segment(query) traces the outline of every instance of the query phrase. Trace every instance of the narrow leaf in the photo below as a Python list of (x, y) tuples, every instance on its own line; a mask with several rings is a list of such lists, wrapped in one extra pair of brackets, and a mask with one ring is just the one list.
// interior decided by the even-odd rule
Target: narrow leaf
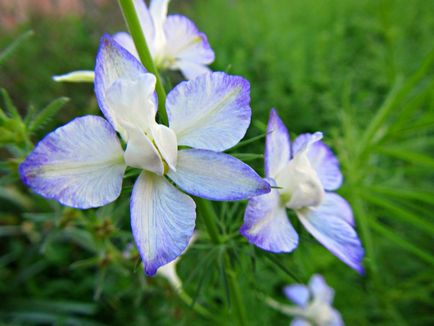
[(36, 115), (33, 120), (29, 122), (29, 131), (32, 132), (36, 131), (45, 125), (51, 118), (55, 116), (60, 109), (69, 101), (69, 98), (65, 97), (61, 97), (53, 101)]
[(3, 50), (0, 53), (0, 66), (5, 62), (7, 58), (11, 56), (17, 49), (17, 48), (27, 40), (34, 35), (34, 32), (31, 30), (25, 32), (19, 36), (9, 45)]

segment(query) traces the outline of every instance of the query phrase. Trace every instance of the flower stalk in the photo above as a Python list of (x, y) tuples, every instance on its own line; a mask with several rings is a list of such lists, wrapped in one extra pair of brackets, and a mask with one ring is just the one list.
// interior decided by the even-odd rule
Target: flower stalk
[(166, 93), (160, 76), (152, 57), (143, 32), (140, 23), (139, 19), (132, 0), (118, 0), (119, 5), (123, 14), (126, 24), (133, 39), (140, 59), (147, 71), (155, 75), (156, 79), (156, 90), (158, 98), (158, 111), (160, 122), (163, 124), (168, 125), (168, 120), (165, 108)]
[[(234, 308), (236, 312), (240, 325), (248, 325), (240, 290), (237, 282), (236, 273), (233, 267), (228, 254), (226, 250), (224, 253), (223, 261), (230, 291), (234, 302)], [(221, 240), (216, 223), (218, 217), (210, 201), (201, 198), (197, 198), (196, 201), (197, 205), (202, 217), (209, 235), (212, 241), (217, 245), (221, 244)]]

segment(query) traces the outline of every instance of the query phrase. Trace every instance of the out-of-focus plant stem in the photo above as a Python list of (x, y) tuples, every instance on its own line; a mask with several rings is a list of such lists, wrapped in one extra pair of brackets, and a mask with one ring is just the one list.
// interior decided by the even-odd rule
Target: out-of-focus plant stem
[(139, 18), (133, 4), (133, 0), (117, 0), (121, 9), (130, 33), (132, 37), (141, 61), (147, 70), (156, 76), (156, 90), (158, 98), (158, 110), (160, 122), (166, 125), (168, 124), (167, 114), (165, 108), (166, 93), (157, 69), (153, 60), (144, 34), (140, 24)]

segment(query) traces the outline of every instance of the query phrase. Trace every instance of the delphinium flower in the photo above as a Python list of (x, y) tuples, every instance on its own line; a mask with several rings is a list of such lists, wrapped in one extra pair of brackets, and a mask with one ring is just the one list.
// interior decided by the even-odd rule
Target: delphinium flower
[[(49, 134), (39, 143), (20, 166), (19, 171), (23, 182), (39, 194), (68, 206), (85, 209), (105, 205), (115, 200), (120, 195), (124, 172), (127, 166), (142, 170), (133, 188), (130, 205), (132, 231), (147, 275), (153, 275), (159, 267), (175, 259), (186, 247), (193, 233), (195, 222), (195, 201), (178, 188), (190, 194), (213, 200), (239, 200), (269, 192), (271, 187), (251, 168), (239, 160), (222, 152), (238, 143), (248, 128), (251, 116), (249, 83), (243, 78), (222, 73), (204, 74), (193, 80), (181, 83), (169, 93), (165, 104), (169, 120), (169, 126), (158, 124), (155, 119), (157, 110), (157, 98), (154, 91), (156, 80), (155, 76), (148, 73), (139, 61), (109, 36), (104, 36), (101, 41), (95, 69), (95, 92), (99, 106), (106, 119), (96, 116), (86, 116), (78, 118)], [(120, 134), (126, 145), (125, 152), (115, 132)]]
[(298, 235), (294, 229), (287, 215), (287, 209), (293, 210), (303, 225), (316, 239), (341, 260), (357, 271), (363, 274), (363, 268), (361, 264), (364, 252), (354, 227), (354, 221), (351, 207), (341, 196), (332, 192), (340, 187), (342, 183), (342, 176), (337, 159), (328, 146), (321, 141), (323, 135), (319, 132), (312, 134), (301, 134), (291, 144), (288, 132), (274, 108), (270, 114), (267, 130), (265, 153), (265, 173), (266, 179), (273, 188), (270, 193), (250, 199), (244, 217), (244, 223), (239, 231), (253, 244), (265, 250), (277, 253), (294, 251), (298, 244)]
[(334, 298), (334, 290), (326, 284), (322, 276), (318, 275), (313, 275), (310, 280), (308, 286), (300, 284), (296, 284), (285, 287), (284, 292), (288, 299), (298, 306), (291, 309), (285, 309), (289, 312), (296, 318), (291, 322), (291, 326), (339, 326), (344, 325), (340, 313), (331, 306)]
[[(150, 51), (157, 68), (164, 70), (180, 70), (187, 79), (192, 79), (204, 73), (211, 72), (207, 66), (213, 62), (215, 57), (214, 53), (208, 42), (206, 35), (198, 30), (194, 23), (186, 17), (181, 15), (167, 15), (169, 0), (151, 0), (149, 10), (144, 0), (134, 0), (133, 3), (140, 21), (140, 24), (146, 39)], [(82, 70), (73, 72), (58, 76), (54, 76), (54, 80), (58, 81), (81, 82), (86, 82), (93, 81), (93, 71)], [(132, 38), (127, 32), (118, 32), (112, 37), (138, 59), (138, 54)]]

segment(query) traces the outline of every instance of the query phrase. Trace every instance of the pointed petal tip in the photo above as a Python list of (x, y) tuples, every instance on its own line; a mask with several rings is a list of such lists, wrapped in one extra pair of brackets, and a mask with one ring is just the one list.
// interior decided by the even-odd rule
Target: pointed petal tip
[(363, 276), (364, 270), (362, 264), (363, 259), (365, 254), (364, 249), (355, 229), (351, 222), (350, 218), (346, 216), (347, 212), (340, 206), (339, 196), (333, 194), (327, 193), (323, 204), (318, 208), (309, 212), (304, 216), (298, 212), (297, 213), (302, 223), (305, 227), (322, 245), (343, 262), (350, 267), (355, 270)]
[(259, 179), (261, 179), (259, 182), (259, 184), (255, 196), (266, 194), (271, 192), (271, 186), (267, 181), (263, 179), (258, 175)]
[(290, 137), (286, 127), (274, 108), (271, 108), (270, 114), (267, 126), (267, 132), (265, 146), (264, 166), (265, 170), (265, 176), (273, 178), (277, 176), (282, 169), (289, 161), (291, 157), (290, 142)]
[(89, 70), (81, 70), (79, 71), (75, 71), (67, 73), (60, 75), (56, 75), (52, 76), (52, 80), (56, 82), (87, 82), (92, 83), (94, 80), (94, 72)]

